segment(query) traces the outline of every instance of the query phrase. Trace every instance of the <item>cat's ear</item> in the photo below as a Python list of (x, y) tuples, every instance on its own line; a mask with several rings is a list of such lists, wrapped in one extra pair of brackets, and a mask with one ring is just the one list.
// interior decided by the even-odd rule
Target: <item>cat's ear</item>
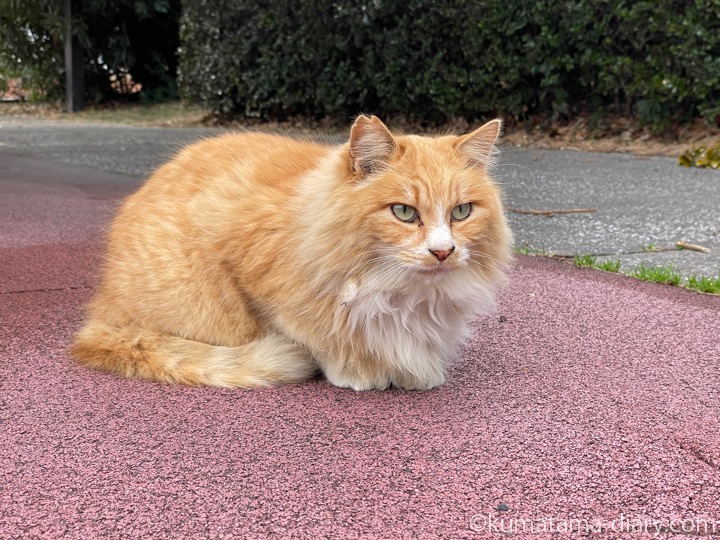
[(494, 163), (494, 156), (496, 152), (496, 143), (501, 133), (502, 127), (502, 120), (496, 119), (488, 122), (476, 130), (466, 135), (460, 137), (456, 147), (474, 163), (486, 169), (490, 168)]
[(353, 172), (364, 175), (369, 174), (382, 168), (388, 161), (396, 149), (396, 142), (386, 126), (375, 116), (360, 115), (355, 121), (350, 131), (350, 157), (352, 161)]

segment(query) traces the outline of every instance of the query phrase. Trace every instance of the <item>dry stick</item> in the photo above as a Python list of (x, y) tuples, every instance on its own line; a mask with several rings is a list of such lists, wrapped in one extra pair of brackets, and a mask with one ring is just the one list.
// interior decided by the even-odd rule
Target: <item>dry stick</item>
[(551, 210), (524, 210), (506, 206), (507, 211), (523, 214), (538, 215), (551, 216), (555, 214), (587, 213), (596, 212), (597, 210), (596, 208), (586, 209), (573, 209)]
[(708, 254), (712, 251), (710, 249), (703, 246), (687, 243), (683, 241), (677, 241), (676, 246), (680, 248), (697, 251)]

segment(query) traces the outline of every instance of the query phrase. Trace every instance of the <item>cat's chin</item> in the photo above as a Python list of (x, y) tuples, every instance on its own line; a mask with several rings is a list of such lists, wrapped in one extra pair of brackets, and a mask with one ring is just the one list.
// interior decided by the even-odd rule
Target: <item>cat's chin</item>
[(439, 265), (427, 266), (420, 266), (416, 268), (417, 273), (428, 278), (432, 279), (447, 275), (453, 271), (453, 268), (446, 265), (438, 264)]

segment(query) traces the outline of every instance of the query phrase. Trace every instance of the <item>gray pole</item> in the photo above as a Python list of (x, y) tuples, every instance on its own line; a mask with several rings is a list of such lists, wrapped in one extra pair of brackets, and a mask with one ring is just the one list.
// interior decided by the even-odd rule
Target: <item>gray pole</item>
[(70, 113), (75, 111), (74, 106), (73, 69), (73, 57), (72, 28), (71, 17), (72, 13), (71, 8), (71, 0), (65, 0), (64, 5), (65, 39), (64, 48), (65, 70), (66, 94), (66, 110)]
[(72, 34), (72, 13), (71, 0), (64, 0), (64, 7), (65, 37), (64, 49), (66, 92), (66, 108), (67, 112), (75, 112), (81, 110), (84, 106), (84, 60), (82, 51), (77, 41)]

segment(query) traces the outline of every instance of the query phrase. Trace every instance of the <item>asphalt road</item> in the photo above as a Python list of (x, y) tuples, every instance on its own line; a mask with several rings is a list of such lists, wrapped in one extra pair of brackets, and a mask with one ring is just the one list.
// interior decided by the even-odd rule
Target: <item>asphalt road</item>
[[(695, 274), (716, 277), (720, 274), (720, 171), (681, 168), (673, 158), (503, 147), (497, 178), (503, 186), (507, 206), (521, 210), (597, 209), (593, 213), (560, 214), (550, 217), (509, 212), (517, 247), (532, 252), (565, 255), (596, 255), (599, 260), (620, 259), (622, 271), (628, 271), (640, 264), (653, 265), (674, 264), (685, 276)], [(216, 134), (219, 130), (138, 127), (30, 120), (16, 117), (0, 117), (0, 155), (32, 156), (55, 162), (73, 164), (142, 179), (186, 144)], [(674, 249), (677, 240), (704, 246), (711, 250), (710, 254)], [(668, 251), (647, 252), (649, 246)], [(333, 138), (317, 134), (327, 140)]]

